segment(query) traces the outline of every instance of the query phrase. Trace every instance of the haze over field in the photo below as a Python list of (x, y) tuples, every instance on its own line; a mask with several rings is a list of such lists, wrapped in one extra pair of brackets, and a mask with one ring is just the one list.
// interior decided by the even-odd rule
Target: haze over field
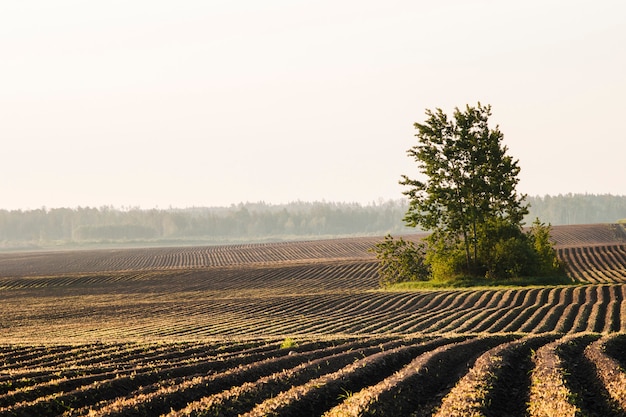
[(97, 206), (179, 207), (227, 205), (244, 201), (280, 202), (317, 200), (367, 202), (401, 197), (400, 174), (414, 176), (415, 165), (404, 152), (415, 144), (413, 122), (424, 120), (424, 109), (439, 107), (450, 113), (455, 106), (480, 103), (493, 105), (492, 123), (500, 125), (511, 154), (521, 162), (519, 191), (532, 195), (568, 193), (626, 194), (626, 135), (621, 125), (626, 108), (626, 3), (620, 0), (499, 2), (486, 0), (456, 1), (216, 1), (116, 1), (98, 2), (33, 0), (0, 3), (0, 134), (3, 158), (0, 167), (0, 209)]

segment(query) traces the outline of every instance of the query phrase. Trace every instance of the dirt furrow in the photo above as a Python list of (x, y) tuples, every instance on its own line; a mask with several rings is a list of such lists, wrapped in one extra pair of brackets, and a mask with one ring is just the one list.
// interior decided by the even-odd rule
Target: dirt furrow
[(538, 349), (533, 357), (534, 366), (531, 377), (530, 398), (528, 412), (530, 417), (546, 417), (550, 416), (569, 417), (575, 417), (579, 415), (580, 409), (575, 405), (571, 401), (573, 395), (565, 382), (565, 372), (561, 358), (557, 355), (556, 350), (559, 344), (564, 343), (564, 339), (559, 339)]
[(379, 381), (412, 361), (414, 357), (437, 348), (443, 344), (458, 342), (461, 338), (450, 339), (438, 338), (432, 341), (401, 347), (364, 358), (338, 371), (310, 381), (303, 385), (296, 386), (278, 395), (259, 404), (249, 412), (242, 416), (248, 417), (263, 416), (289, 416), (320, 415), (336, 405), (345, 397), (350, 397), (352, 393)]
[(612, 336), (605, 336), (605, 337), (590, 344), (586, 347), (584, 352), (585, 358), (591, 362), (606, 391), (607, 391), (615, 405), (616, 409), (618, 406), (623, 414), (626, 409), (626, 374), (617, 361), (605, 353), (605, 344)]
[(559, 336), (553, 335), (545, 336), (532, 336), (502, 344), (486, 352), (478, 358), (470, 370), (444, 398), (434, 417), (445, 417), (492, 416), (525, 417), (530, 396), (530, 373), (532, 369), (532, 352), (555, 339)]
[(587, 346), (598, 339), (598, 335), (588, 334), (577, 337), (573, 337), (560, 343), (556, 348), (556, 352), (560, 358), (563, 371), (565, 384), (572, 395), (572, 401), (584, 416), (610, 416), (621, 417), (626, 416), (626, 412), (613, 400), (598, 374), (595, 366), (584, 353)]
[(221, 360), (181, 365), (174, 365), (167, 363), (161, 368), (149, 367), (145, 369), (129, 369), (118, 374), (112, 374), (108, 379), (100, 380), (84, 385), (82, 379), (61, 381), (48, 388), (47, 384), (40, 387), (36, 386), (25, 392), (17, 392), (12, 395), (12, 404), (0, 409), (0, 415), (14, 415), (18, 416), (49, 415), (70, 408), (80, 408), (96, 402), (111, 400), (126, 395), (140, 387), (153, 387), (152, 390), (157, 390), (160, 382), (167, 379), (184, 378), (194, 379), (195, 375), (217, 372), (224, 372), (230, 379), (234, 369), (247, 366), (251, 373), (260, 366), (271, 366), (275, 363), (286, 364), (305, 361), (320, 354), (324, 349), (311, 350), (318, 345), (314, 343), (304, 343), (300, 346), (293, 348), (295, 355), (287, 355), (287, 351), (276, 349), (272, 352), (265, 352), (234, 357)]
[[(270, 363), (263, 366), (254, 364), (247, 368), (235, 369), (227, 375), (212, 375), (204, 377), (199, 376), (192, 379), (166, 385), (159, 384), (155, 389), (146, 394), (136, 393), (131, 393), (127, 396), (116, 400), (103, 407), (98, 411), (89, 410), (89, 416), (151, 416), (158, 415), (186, 407), (190, 402), (197, 401), (208, 395), (216, 394), (224, 390), (230, 390), (234, 387), (253, 386), (261, 379), (266, 380), (277, 372), (284, 376), (292, 376), (295, 380), (304, 378), (308, 380), (324, 370), (331, 372), (360, 358), (387, 349), (391, 349), (401, 343), (397, 340), (380, 343), (376, 340), (369, 340), (365, 342), (353, 343), (352, 347), (342, 346), (339, 352), (332, 348), (322, 351), (311, 360), (304, 361), (296, 357), (295, 350), (291, 362), (285, 361)], [(216, 414), (222, 415), (225, 409)], [(274, 393), (270, 388), (269, 395)], [(293, 372), (282, 371), (287, 369)]]
[(419, 416), (431, 414), (435, 408), (439, 406), (441, 400), (456, 383), (459, 378), (471, 367), (475, 359), (485, 351), (498, 345), (513, 340), (513, 335), (480, 338), (443, 346), (420, 355), (399, 371), (379, 382), (351, 395), (340, 404), (327, 412), (324, 416), (351, 416), (400, 415), (404, 416), (415, 415)]

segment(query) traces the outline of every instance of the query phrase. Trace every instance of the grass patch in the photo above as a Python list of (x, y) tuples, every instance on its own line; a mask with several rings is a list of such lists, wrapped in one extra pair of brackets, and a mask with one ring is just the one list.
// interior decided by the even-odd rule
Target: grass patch
[(383, 289), (389, 291), (404, 291), (432, 289), (466, 288), (483, 287), (517, 287), (540, 286), (573, 285), (577, 285), (568, 277), (520, 277), (497, 280), (489, 279), (482, 277), (457, 277), (445, 280), (412, 281), (393, 284)]
[(294, 348), (298, 346), (295, 340), (294, 339), (290, 337), (286, 337), (282, 342), (280, 346), (281, 349), (287, 349)]

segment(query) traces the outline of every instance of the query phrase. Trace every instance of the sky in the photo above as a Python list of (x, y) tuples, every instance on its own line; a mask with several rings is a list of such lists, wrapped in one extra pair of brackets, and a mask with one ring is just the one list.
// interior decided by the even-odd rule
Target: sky
[(582, 193), (626, 195), (626, 5), (623, 0), (532, 0), (521, 2), (489, 0), (386, 0), (302, 0), (74, 1), (23, 0), (0, 2), (0, 209), (113, 206), (151, 208), (223, 206), (245, 202), (287, 203), (299, 200), (369, 203), (403, 197), (400, 176), (418, 177), (417, 165), (405, 152), (417, 143), (413, 123), (425, 121), (425, 110), (441, 108), (445, 113), (479, 103), (492, 105), (491, 125), (504, 133), (503, 143), (521, 167), (519, 192), (531, 195)]

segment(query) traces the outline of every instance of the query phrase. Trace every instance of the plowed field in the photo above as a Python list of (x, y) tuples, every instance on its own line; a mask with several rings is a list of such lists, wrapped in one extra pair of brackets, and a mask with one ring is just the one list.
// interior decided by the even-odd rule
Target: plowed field
[[(350, 416), (354, 415), (439, 416), (621, 416), (626, 415), (626, 255), (626, 235), (616, 224), (555, 227), (552, 233), (575, 286), (445, 290), (400, 293), (377, 291), (376, 263), (367, 250), (379, 239), (367, 238), (235, 246), (0, 254), (0, 416), (209, 415)], [(295, 342), (280, 347), (287, 336)]]

